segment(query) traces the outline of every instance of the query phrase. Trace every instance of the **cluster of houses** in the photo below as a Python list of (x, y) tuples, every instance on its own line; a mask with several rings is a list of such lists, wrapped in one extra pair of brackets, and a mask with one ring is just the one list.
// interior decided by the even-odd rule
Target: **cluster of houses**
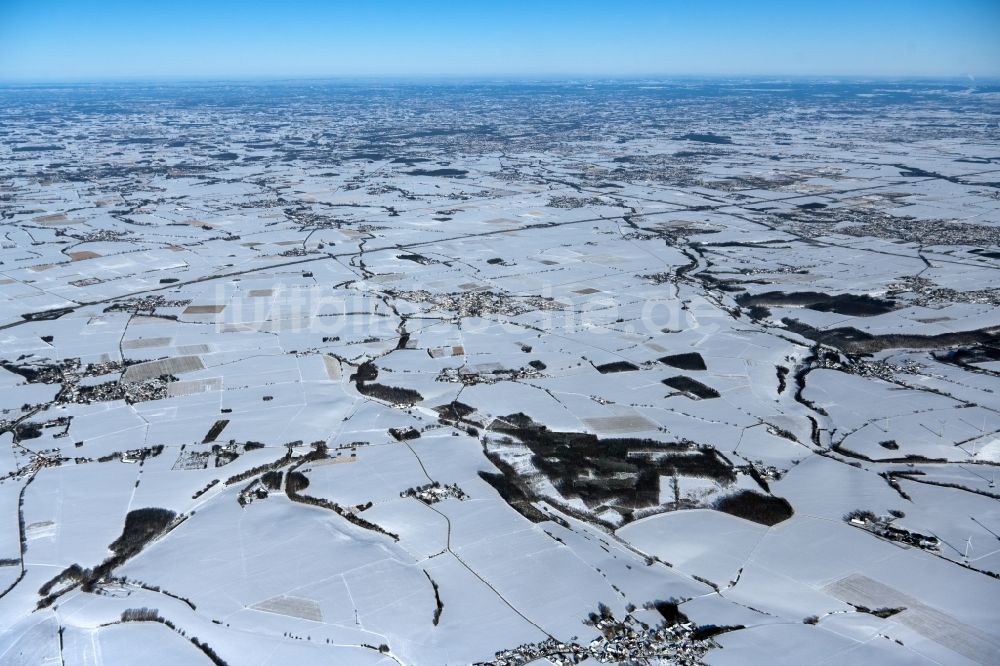
[[(55, 398), (55, 404), (105, 402), (124, 399), (130, 404), (163, 398), (167, 395), (167, 377), (161, 377), (130, 383), (121, 382), (118, 377), (127, 367), (121, 361), (107, 361), (83, 366), (78, 357), (51, 363), (36, 363), (20, 366), (10, 363), (3, 365), (7, 370), (22, 375), (30, 384), (62, 384), (62, 389)], [(84, 381), (93, 378), (104, 378), (107, 382)]]
[(400, 497), (413, 497), (427, 504), (433, 504), (442, 500), (450, 497), (462, 500), (467, 498), (466, 494), (457, 484), (443, 485), (436, 481), (431, 483), (413, 488), (410, 488), (400, 493)]
[(543, 373), (532, 367), (522, 367), (514, 369), (506, 368), (493, 364), (497, 367), (478, 367), (474, 368), (466, 367), (459, 368), (449, 367), (443, 368), (435, 378), (438, 382), (461, 383), (466, 386), (471, 386), (479, 384), (492, 384), (502, 381), (513, 381), (543, 377)]
[(499, 314), (509, 316), (516, 316), (536, 310), (556, 310), (563, 309), (564, 305), (552, 299), (539, 296), (521, 296), (484, 289), (472, 289), (468, 291), (449, 293), (434, 293), (424, 290), (390, 292), (393, 298), (418, 303), (430, 303), (436, 310), (456, 313), (457, 318), (482, 316), (488, 314)]
[(897, 373), (909, 374), (915, 374), (919, 372), (919, 367), (916, 363), (908, 362), (901, 364), (896, 364), (885, 361), (873, 361), (861, 358), (845, 359), (832, 355), (825, 355), (818, 360), (814, 367), (838, 370), (864, 377), (880, 379), (886, 381), (892, 381)]
[(496, 653), (493, 661), (480, 663), (476, 666), (515, 666), (532, 663), (542, 659), (558, 666), (569, 666), (591, 660), (600, 663), (668, 663), (678, 666), (697, 666), (703, 664), (702, 658), (708, 650), (717, 645), (710, 639), (697, 638), (695, 624), (685, 622), (672, 624), (663, 624), (656, 628), (644, 625), (628, 614), (622, 622), (612, 617), (602, 617), (594, 625), (602, 634), (586, 645), (561, 642), (551, 638), (541, 642), (526, 644)]
[(936, 537), (909, 531), (891, 524), (891, 518), (877, 517), (864, 513), (848, 516), (848, 521), (851, 525), (871, 532), (883, 538), (928, 550), (940, 550), (940, 540)]

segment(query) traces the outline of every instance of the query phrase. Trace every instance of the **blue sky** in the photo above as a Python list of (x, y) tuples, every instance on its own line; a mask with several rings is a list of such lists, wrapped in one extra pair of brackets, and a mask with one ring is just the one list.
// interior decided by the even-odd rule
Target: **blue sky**
[(134, 0), (130, 1), (0, 0), (0, 80), (60, 81), (156, 78), (382, 76), (709, 75), (919, 76), (992, 77), (1000, 75), (1000, 0), (885, 0), (829, 2), (798, 1), (707, 1), (551, 0), (496, 2), (464, 1), (329, 1)]

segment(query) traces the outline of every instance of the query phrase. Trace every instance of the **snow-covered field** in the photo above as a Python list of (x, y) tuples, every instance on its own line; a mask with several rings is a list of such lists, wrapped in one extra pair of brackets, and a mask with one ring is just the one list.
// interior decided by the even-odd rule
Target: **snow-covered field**
[(226, 664), (564, 664), (585, 658), (604, 663), (765, 664), (1000, 664), (1000, 158), (1000, 88), (986, 86), (860, 84), (775, 85), (717, 81), (652, 87), (621, 83), (362, 87), (349, 84), (38, 88), (0, 87), (0, 663), (13, 665)]

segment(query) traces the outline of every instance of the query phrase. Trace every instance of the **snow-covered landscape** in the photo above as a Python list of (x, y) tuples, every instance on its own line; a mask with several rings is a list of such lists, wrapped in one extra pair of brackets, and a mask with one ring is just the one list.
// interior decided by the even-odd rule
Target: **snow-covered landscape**
[(15, 666), (410, 664), (999, 664), (1000, 637), (1000, 87), (965, 83), (686, 81), (362, 85), (324, 82), (0, 87), (0, 663)]

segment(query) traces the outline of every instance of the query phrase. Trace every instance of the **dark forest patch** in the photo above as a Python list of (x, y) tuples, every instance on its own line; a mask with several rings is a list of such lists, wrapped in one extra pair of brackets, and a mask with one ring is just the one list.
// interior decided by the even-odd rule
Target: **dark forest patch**
[(988, 346), (1000, 345), (1000, 328), (988, 328), (971, 331), (932, 335), (898, 334), (875, 335), (850, 327), (821, 330), (792, 318), (783, 318), (782, 322), (787, 330), (819, 343), (834, 347), (849, 354), (869, 354), (888, 349), (908, 348), (913, 349), (931, 349), (962, 345), (984, 344)]
[(449, 403), (432, 408), (438, 413), (441, 418), (456, 421), (462, 420), (466, 417), (475, 412), (475, 408), (456, 400)]
[(964, 365), (1000, 361), (1000, 345), (981, 344), (976, 346), (962, 347), (937, 354), (934, 354), (935, 359), (943, 362), (958, 365)]
[(863, 317), (880, 315), (893, 311), (896, 307), (896, 301), (889, 299), (879, 299), (867, 295), (843, 294), (830, 295), (819, 292), (793, 292), (789, 293), (774, 291), (754, 295), (742, 294), (735, 299), (739, 305), (746, 307), (761, 306), (769, 307), (780, 306), (798, 306), (824, 312), (834, 312), (838, 314)]
[(45, 152), (65, 150), (65, 147), (60, 145), (23, 145), (19, 146), (12, 147), (12, 152)]
[(424, 399), (419, 392), (411, 389), (389, 386), (377, 383), (357, 383), (356, 387), (359, 393), (366, 396), (382, 400), (389, 403), (405, 405), (412, 405), (420, 402)]
[(407, 254), (403, 254), (397, 255), (397, 259), (409, 261), (420, 264), (425, 265), (438, 262), (434, 260), (422, 255), (414, 253), (409, 253)]
[(413, 176), (451, 177), (461, 178), (468, 174), (467, 170), (449, 168), (433, 169), (420, 169), (418, 168), (404, 173)]
[(719, 144), (725, 145), (732, 144), (731, 138), (727, 136), (719, 135), (712, 133), (689, 133), (681, 136), (680, 138), (685, 140), (704, 143)]
[(634, 364), (626, 361), (618, 361), (594, 366), (596, 370), (602, 374), (636, 371), (640, 368)]
[(424, 397), (418, 392), (411, 389), (388, 386), (372, 381), (380, 375), (377, 366), (371, 361), (366, 361), (357, 367), (356, 371), (349, 377), (349, 381), (353, 381), (358, 392), (363, 395), (399, 405), (412, 405), (422, 401)]
[(490, 430), (511, 436), (526, 445), (532, 452), (532, 464), (549, 478), (563, 497), (582, 499), (588, 506), (594, 507), (612, 502), (619, 506), (635, 508), (659, 505), (660, 476), (690, 476), (710, 478), (727, 485), (735, 480), (735, 470), (713, 448), (682, 442), (663, 442), (649, 439), (623, 438), (601, 439), (590, 433), (552, 431), (522, 414), (513, 414), (496, 419), (490, 426)]
[(223, 419), (221, 420), (217, 420), (210, 429), (203, 440), (203, 443), (210, 443), (215, 441), (229, 423), (229, 419)]
[(747, 490), (719, 499), (713, 509), (767, 526), (773, 526), (791, 517), (794, 512), (788, 501), (783, 498), (763, 494)]
[(497, 456), (487, 454), (491, 461), (499, 469), (500, 473), (480, 471), (479, 476), (498, 492), (505, 502), (523, 516), (532, 522), (539, 523), (550, 519), (532, 504), (533, 496), (531, 492), (510, 465), (506, 464)]
[(702, 371), (708, 369), (700, 353), (693, 352), (684, 353), (665, 356), (657, 359), (662, 363), (678, 369), (694, 371)]
[(679, 375), (662, 380), (662, 382), (669, 387), (687, 394), (692, 395), (700, 399), (710, 399), (717, 398), (721, 395), (716, 390), (692, 378), (681, 375)]
[(127, 514), (122, 534), (108, 546), (117, 556), (126, 559), (137, 553), (151, 541), (165, 531), (176, 516), (174, 512), (160, 508), (144, 508), (131, 511)]

